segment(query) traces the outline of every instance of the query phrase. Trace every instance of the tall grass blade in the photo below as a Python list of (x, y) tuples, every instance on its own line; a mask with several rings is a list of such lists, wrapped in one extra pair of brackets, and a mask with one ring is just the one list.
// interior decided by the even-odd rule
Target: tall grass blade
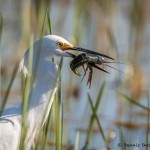
[(1, 116), (3, 112), (3, 108), (4, 109), (8, 99), (8, 97), (10, 93), (11, 88), (13, 84), (15, 78), (18, 70), (18, 64), (20, 63), (16, 63), (16, 64), (13, 70), (11, 77), (11, 79), (6, 92), (3, 99), (2, 103), (0, 107), (0, 116)]
[(20, 143), (19, 148), (20, 150), (24, 150), (25, 149), (24, 144), (27, 133), (27, 118), (29, 106), (29, 97), (28, 99), (29, 95), (31, 86), (31, 76), (32, 68), (33, 52), (33, 38), (32, 36), (31, 41), (29, 52), (29, 56), (28, 69), (29, 73), (26, 78), (25, 82), (25, 86), (23, 87), (22, 108), (22, 120), (21, 135)]
[(95, 108), (94, 108), (92, 100), (90, 95), (89, 94), (88, 92), (88, 100), (89, 100), (92, 111), (93, 114), (98, 124), (102, 137), (105, 142), (106, 140), (106, 139), (103, 131), (101, 126), (97, 115), (95, 111)]
[[(64, 121), (63, 123), (64, 119), (64, 112), (63, 108), (64, 104), (63, 106), (63, 101), (61, 101), (62, 106), (61, 109), (61, 116), (62, 114), (61, 121), (61, 134), (60, 132), (61, 136), (61, 150), (63, 146), (63, 129), (64, 125), (63, 127)], [(61, 98), (62, 98), (62, 97), (61, 96)]]
[(49, 9), (47, 12), (47, 18), (48, 24), (49, 34), (52, 34), (51, 21), (51, 19), (49, 13)]
[(150, 108), (147, 107), (137, 102), (131, 98), (130, 99), (127, 95), (120, 93), (120, 95), (126, 99), (126, 100), (135, 105), (139, 107), (148, 111), (150, 111)]
[(79, 140), (80, 132), (78, 130), (76, 134), (75, 145), (75, 150), (78, 150)]
[(48, 136), (48, 134), (49, 130), (48, 132), (50, 121), (51, 114), (52, 110), (51, 112), (52, 109), (50, 109), (50, 110), (47, 121), (45, 125), (45, 131), (44, 129), (45, 133), (44, 131), (45, 135), (45, 139), (44, 137), (45, 141), (43, 143), (43, 147), (44, 145), (43, 150), (47, 149), (46, 148), (46, 144), (47, 140), (46, 140)]
[[(62, 133), (61, 135), (62, 131), (62, 126), (61, 115), (62, 105), (61, 98), (61, 94), (59, 94), (59, 89), (56, 94), (55, 105), (55, 122), (56, 126), (55, 130), (56, 136), (56, 149), (60, 150), (61, 148), (62, 150)], [(59, 64), (58, 69), (58, 73), (60, 81), (61, 83), (61, 78), (60, 74), (61, 76), (61, 71), (63, 63), (63, 57), (62, 57)]]
[[(150, 144), (149, 143), (149, 132), (150, 118), (150, 111), (148, 111), (147, 122), (146, 136), (146, 145)], [(149, 97), (149, 93), (147, 93), (148, 107), (150, 110), (150, 102), (149, 99), (150, 101)], [(146, 150), (148, 150), (149, 149), (147, 145), (146, 148)]]
[(106, 84), (104, 81), (101, 87), (97, 97), (95, 106), (95, 110), (97, 110), (101, 101), (103, 94)]
[(107, 27), (107, 33), (109, 38), (110, 44), (111, 42), (112, 48), (117, 52), (117, 56), (119, 59), (118, 55), (119, 57), (118, 53), (118, 50), (116, 41), (115, 37), (113, 33), (113, 29), (112, 31), (110, 27)]
[[(46, 145), (48, 138), (47, 140), (49, 131), (48, 130), (50, 125), (50, 121), (52, 110), (51, 108), (50, 111), (48, 115), (48, 118), (43, 128), (44, 132), (44, 138), (42, 144), (42, 149), (45, 150), (46, 149)], [(52, 34), (51, 27), (51, 23), (49, 13), (49, 11), (47, 11), (47, 19), (49, 31), (49, 34)], [(52, 58), (52, 62), (54, 62), (54, 58)]]
[(55, 110), (55, 130), (56, 140), (55, 138), (56, 144), (56, 149), (59, 150), (61, 149), (61, 134), (60, 136), (61, 130), (61, 122), (60, 107), (61, 107), (59, 101), (58, 94), (58, 90), (55, 96), (54, 104)]
[(44, 138), (42, 144), (43, 145), (42, 148), (44, 150), (46, 149), (46, 145), (49, 131), (50, 120), (52, 112), (52, 109), (50, 109), (50, 111), (48, 115), (48, 118), (43, 128), (44, 132)]
[(1, 41), (3, 28), (3, 15), (1, 11), (0, 14), (0, 48), (1, 46)]
[(44, 31), (47, 18), (47, 14), (49, 5), (48, 4), (48, 0), (47, 1), (47, 6), (46, 4), (47, 8), (42, 8), (45, 9), (44, 16), (43, 25), (42, 23), (42, 28), (40, 36), (42, 37), (44, 35)]
[[(94, 123), (94, 118), (95, 118), (93, 114), (90, 119), (90, 121), (87, 134), (86, 139), (85, 145), (84, 145), (83, 149), (87, 149), (90, 139), (91, 135), (92, 128)], [(104, 82), (101, 87), (99, 93), (97, 97), (96, 103), (94, 109), (95, 109), (95, 113), (96, 112), (99, 106), (100, 102), (101, 101), (105, 86), (105, 82)]]
[(88, 92), (88, 99), (90, 103), (91, 108), (93, 113), (94, 118), (95, 118), (99, 128), (100, 132), (102, 136), (103, 142), (104, 140), (105, 145), (108, 150), (110, 149), (107, 143), (107, 140), (105, 136), (101, 125), (99, 121), (99, 119), (96, 113), (95, 109), (93, 105), (92, 100)]

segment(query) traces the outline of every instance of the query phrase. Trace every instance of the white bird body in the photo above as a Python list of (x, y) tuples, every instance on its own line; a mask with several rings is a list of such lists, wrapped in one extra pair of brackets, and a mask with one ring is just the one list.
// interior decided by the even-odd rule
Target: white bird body
[[(24, 150), (30, 150), (31, 146), (34, 141), (35, 137), (46, 120), (54, 99), (54, 95), (57, 89), (57, 85), (58, 81), (57, 77), (58, 69), (57, 65), (51, 61), (53, 56), (59, 56), (70, 57), (74, 58), (77, 56), (65, 51), (69, 50), (73, 50), (85, 52), (97, 55), (104, 56), (108, 58), (112, 58), (108, 56), (79, 47), (73, 45), (63, 38), (55, 35), (48, 35), (36, 41), (33, 45), (33, 49), (32, 70), (29, 66), (30, 58), (31, 54), (28, 49), (23, 58), (20, 62), (19, 67), (20, 72), (22, 73), (24, 78), (31, 77), (31, 85), (29, 88), (28, 100), (29, 102), (29, 108), (27, 113), (26, 120), (27, 131), (24, 144)], [(2, 115), (0, 118), (0, 150), (18, 150), (20, 142), (22, 127), (22, 107), (20, 106), (22, 105), (4, 109)], [(35, 71), (37, 67), (37, 72)]]
[[(27, 133), (24, 146), (26, 150), (30, 149), (31, 145), (33, 142), (35, 138), (35, 136), (41, 127), (41, 126), (45, 121), (47, 117), (53, 101), (55, 92), (56, 92), (57, 88), (56, 75), (57, 77), (58, 68), (56, 64), (50, 61), (52, 57), (56, 55), (65, 56), (69, 56), (69, 55), (59, 49), (56, 43), (59, 41), (64, 42), (70, 44), (66, 40), (60, 37), (52, 35), (48, 35), (39, 40), (34, 43), (33, 48), (32, 72), (29, 72), (28, 64), (29, 60), (29, 51), (26, 52), (23, 59), (21, 61), (19, 67), (19, 69), (23, 74), (25, 78), (27, 75), (31, 75), (31, 80), (33, 80), (32, 75), (34, 71), (35, 67), (35, 66), (38, 61), (36, 61), (39, 51), (41, 51), (35, 82), (33, 84), (33, 89), (30, 97), (30, 104), (26, 122), (27, 126)], [(17, 106), (19, 107), (15, 107), (9, 108), (3, 111), (2, 117), (0, 119), (0, 150), (17, 150), (19, 145), (21, 132), (22, 117), (21, 106)], [(54, 95), (50, 96), (51, 92)], [(43, 119), (44, 114), (45, 118)], [(56, 82), (54, 85), (54, 81)], [(51, 98), (50, 100), (48, 99)]]

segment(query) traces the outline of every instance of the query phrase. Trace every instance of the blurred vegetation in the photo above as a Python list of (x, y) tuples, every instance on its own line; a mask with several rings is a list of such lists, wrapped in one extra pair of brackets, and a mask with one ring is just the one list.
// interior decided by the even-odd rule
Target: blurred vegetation
[[(21, 92), (19, 85), (19, 75), (17, 73), (18, 62), (22, 57), (26, 49), (31, 46), (31, 37), (34, 36), (34, 40), (48, 34), (55, 34), (64, 37), (73, 43), (83, 47), (95, 50), (113, 57), (122, 62), (124, 62), (128, 65), (120, 66), (114, 66), (133, 77), (121, 75), (117, 72), (111, 70), (111, 75), (106, 75), (94, 69), (92, 84), (91, 88), (86, 87), (86, 77), (81, 84), (80, 78), (75, 76), (69, 68), (69, 61), (64, 59), (61, 71), (61, 89), (55, 96), (53, 108), (50, 112), (48, 120), (41, 130), (37, 139), (31, 148), (36, 149), (86, 149), (114, 149), (119, 148), (117, 143), (133, 143), (137, 142), (150, 143), (149, 132), (150, 134), (150, 108), (149, 104), (150, 86), (150, 58), (149, 60), (150, 52), (150, 4), (150, 0), (133, 0), (129, 1), (119, 0), (94, 0), (90, 1), (84, 0), (58, 0), (54, 1), (50, 0), (32, 0), (28, 1), (18, 0), (6, 0), (0, 3), (0, 34), (1, 64), (0, 68), (1, 80), (1, 91), (0, 110), (16, 102), (20, 102)], [(17, 82), (13, 81), (17, 78)], [(105, 87), (105, 93), (103, 91)]]

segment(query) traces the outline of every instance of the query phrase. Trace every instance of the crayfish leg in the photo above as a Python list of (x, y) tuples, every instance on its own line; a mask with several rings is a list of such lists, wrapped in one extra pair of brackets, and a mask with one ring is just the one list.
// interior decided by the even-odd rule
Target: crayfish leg
[(84, 72), (84, 74), (86, 74), (86, 70), (84, 64), (82, 65)]
[(89, 71), (90, 69), (88, 77), (87, 86), (88, 84), (90, 89), (91, 85), (92, 77), (93, 73), (93, 69), (92, 66), (88, 65)]
[(83, 78), (82, 78), (81, 82), (82, 82), (85, 76), (89, 66), (87, 65), (85, 69), (84, 65), (82, 65), (84, 72)]

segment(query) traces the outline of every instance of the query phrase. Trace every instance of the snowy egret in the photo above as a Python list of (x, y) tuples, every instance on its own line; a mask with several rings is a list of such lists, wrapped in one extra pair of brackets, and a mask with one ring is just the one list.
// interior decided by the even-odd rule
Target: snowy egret
[[(27, 132), (24, 144), (24, 149), (29, 150), (34, 140), (36, 135), (41, 127), (41, 125), (45, 122), (52, 104), (54, 95), (57, 89), (57, 84), (54, 85), (53, 83), (56, 79), (58, 68), (55, 63), (51, 61), (51, 58), (55, 56), (61, 56), (74, 58), (76, 56), (68, 52), (68, 50), (73, 50), (80, 51), (103, 56), (110, 58), (110, 57), (102, 54), (75, 46), (63, 38), (55, 35), (48, 35), (36, 41), (33, 45), (33, 53), (32, 66), (32, 70), (29, 69), (29, 49), (25, 54), (19, 65), (19, 69), (25, 78), (29, 75), (31, 76), (31, 82), (33, 82), (33, 86), (32, 93), (29, 92), (30, 99), (28, 112), (26, 120), (27, 128)], [(22, 106), (16, 106), (14, 107), (8, 108), (4, 110), (0, 119), (0, 150), (17, 150), (19, 147), (21, 133), (22, 123)], [(37, 69), (36, 77), (34, 82), (32, 76), (37, 64), (37, 56), (39, 59)], [(43, 120), (43, 115), (45, 112), (45, 117)], [(50, 94), (52, 94), (51, 98), (49, 101)], [(39, 52), (40, 56), (38, 57)]]

